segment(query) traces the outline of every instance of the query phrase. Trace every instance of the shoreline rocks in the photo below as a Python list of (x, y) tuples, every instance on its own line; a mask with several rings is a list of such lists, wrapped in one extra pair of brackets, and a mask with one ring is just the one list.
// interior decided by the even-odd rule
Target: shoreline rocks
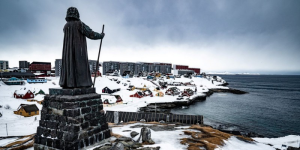
[(156, 103), (151, 103), (144, 107), (140, 107), (139, 110), (141, 112), (153, 112), (166, 113), (170, 113), (171, 109), (183, 107), (189, 106), (195, 103), (196, 102), (200, 102), (206, 100), (206, 97), (208, 97), (212, 95), (214, 93), (227, 93), (240, 94), (244, 94), (249, 93), (244, 91), (228, 88), (230, 89), (211, 89), (207, 92), (206, 92), (204, 96), (198, 96), (194, 98), (187, 101), (180, 101), (180, 100), (172, 102)]

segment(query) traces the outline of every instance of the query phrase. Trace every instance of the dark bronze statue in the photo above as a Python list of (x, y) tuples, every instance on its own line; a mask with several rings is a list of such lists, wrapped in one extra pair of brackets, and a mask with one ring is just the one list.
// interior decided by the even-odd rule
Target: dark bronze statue
[(64, 27), (63, 32), (64, 30), (64, 38), (62, 58), (62, 63), (61, 74), (59, 83), (61, 87), (66, 88), (78, 88), (91, 87), (92, 85), (91, 75), (89, 67), (88, 56), (87, 50), (86, 37), (93, 40), (102, 39), (105, 35), (104, 33), (98, 34), (100, 33), (95, 32), (80, 20), (79, 12), (76, 7), (71, 7), (67, 9), (67, 14), (65, 19), (67, 22)]

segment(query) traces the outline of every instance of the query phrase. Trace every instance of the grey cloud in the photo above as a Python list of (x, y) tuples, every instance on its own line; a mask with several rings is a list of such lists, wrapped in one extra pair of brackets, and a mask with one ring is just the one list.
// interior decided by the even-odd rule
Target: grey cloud
[[(284, 61), (285, 66), (278, 68), (274, 65), (270, 70), (274, 69), (283, 70), (289, 68), (295, 64), (300, 65), (299, 59), (295, 58), (296, 55), (300, 56), (300, 43), (298, 42), (300, 38), (300, 8), (300, 1), (294, 0), (287, 1), (277, 0), (267, 0), (265, 1), (253, 0), (242, 1), (238, 0), (222, 1), (216, 0), (206, 1), (202, 0), (176, 1), (170, 0), (162, 1), (158, 0), (148, 1), (135, 1), (131, 0), (125, 1), (118, 0), (108, 1), (84, 1), (80, 0), (72, 1), (40, 1), (36, 0), (26, 1), (13, 1), (5, 0), (0, 2), (0, 43), (1, 47), (0, 54), (0, 59), (6, 59), (2, 54), (7, 54), (6, 49), (12, 51), (23, 53), (22, 49), (29, 49), (33, 52), (40, 51), (42, 47), (48, 47), (52, 48), (51, 52), (60, 55), (61, 51), (63, 35), (62, 29), (65, 23), (64, 17), (68, 7), (73, 6), (78, 8), (81, 16), (81, 20), (91, 27), (95, 31), (101, 32), (102, 24), (106, 24), (105, 29), (106, 34), (104, 46), (115, 53), (117, 48), (122, 49), (124, 53), (130, 52), (130, 49), (134, 49), (139, 54), (147, 53), (145, 49), (154, 49), (158, 47), (171, 46), (175, 49), (180, 46), (184, 45), (198, 55), (204, 51), (203, 47), (215, 52), (224, 54), (222, 60), (232, 65), (233, 60), (226, 60), (226, 58), (231, 58), (232, 53), (241, 53), (235, 57), (246, 58), (243, 54), (248, 54), (252, 56), (260, 55), (265, 57), (257, 57), (260, 61), (264, 58), (271, 67), (275, 60)], [(99, 45), (99, 41), (92, 41), (88, 40), (88, 47), (92, 55), (96, 52)], [(263, 67), (250, 65), (255, 64), (255, 60), (249, 61), (244, 68), (252, 69), (254, 67), (266, 69)], [(223, 66), (224, 70), (229, 69), (234, 70), (234, 67)], [(129, 59), (133, 61), (141, 58), (135, 58), (133, 57)], [(106, 55), (105, 59), (114, 60)], [(300, 71), (298, 67), (292, 67), (296, 70)], [(267, 57), (271, 52), (272, 58)], [(204, 69), (209, 65), (203, 64)], [(237, 59), (238, 62), (244, 59)], [(236, 68), (242, 68), (237, 65)]]

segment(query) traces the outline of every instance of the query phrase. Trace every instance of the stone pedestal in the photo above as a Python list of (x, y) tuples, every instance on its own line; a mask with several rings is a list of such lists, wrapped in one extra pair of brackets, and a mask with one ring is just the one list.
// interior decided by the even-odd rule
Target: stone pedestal
[(87, 146), (92, 145), (102, 140), (111, 136), (103, 109), (103, 107), (101, 99), (101, 95), (95, 93), (95, 88), (78, 88), (74, 89), (49, 89), (50, 94), (45, 96), (43, 103), (43, 107), (41, 113), (41, 117), (35, 138), (35, 142), (34, 147), (35, 150), (48, 149), (57, 149), (74, 150), (81, 149)]

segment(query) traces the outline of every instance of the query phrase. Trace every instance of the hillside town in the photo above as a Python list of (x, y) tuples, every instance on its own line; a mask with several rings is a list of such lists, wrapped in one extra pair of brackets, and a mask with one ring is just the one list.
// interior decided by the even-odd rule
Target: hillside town
[[(250, 134), (235, 131), (235, 132), (224, 130), (220, 131), (205, 125), (202, 115), (195, 115), (173, 114), (169, 111), (174, 108), (188, 109), (189, 106), (197, 102), (205, 101), (207, 97), (216, 92), (230, 92), (242, 95), (243, 91), (227, 88), (228, 83), (219, 76), (206, 75), (205, 73), (200, 72), (200, 68), (190, 68), (186, 65), (173, 65), (170, 63), (150, 63), (140, 62), (136, 63), (126, 62), (109, 61), (101, 63), (99, 71), (95, 69), (95, 61), (90, 61), (91, 78), (96, 78), (95, 86), (95, 92), (101, 95), (102, 107), (106, 114), (109, 130), (103, 130), (102, 137), (98, 134), (93, 135), (78, 145), (79, 148), (92, 149), (98, 149), (97, 141), (103, 139), (101, 148), (112, 147), (111, 143), (117, 144), (119, 139), (125, 147), (129, 145), (131, 140), (138, 141), (138, 136), (130, 136), (133, 134), (138, 134), (140, 128), (136, 128), (133, 126), (148, 126), (150, 129), (159, 127), (159, 132), (155, 128), (152, 132), (151, 144), (143, 146), (137, 143), (133, 144), (132, 146), (139, 149), (152, 147), (152, 149), (187, 149), (195, 146), (195, 139), (198, 146), (207, 149), (222, 149), (223, 144), (223, 140), (227, 143), (229, 147), (239, 144), (256, 149), (269, 149), (278, 148), (279, 144), (272, 146), (265, 145), (265, 138), (253, 138), (258, 142), (250, 143), (254, 139), (249, 139)], [(59, 86), (59, 76), (61, 61), (56, 59), (55, 67), (51, 67), (51, 62), (35, 62), (19, 61), (20, 67), (8, 68), (8, 61), (1, 61), (0, 104), (0, 116), (1, 121), (0, 128), (5, 129), (0, 131), (0, 136), (12, 137), (0, 140), (0, 144), (9, 147), (26, 147), (33, 150), (33, 138), (37, 142), (47, 141), (49, 147), (58, 147), (51, 138), (55, 138), (57, 133), (48, 134), (44, 133), (42, 137), (34, 136), (41, 134), (40, 130), (47, 118), (43, 118), (43, 105), (47, 104), (49, 100), (49, 95), (55, 91), (50, 89), (62, 89)], [(199, 134), (205, 132), (203, 136), (208, 137), (200, 140), (190, 135)], [(297, 137), (283, 137), (280, 141), (288, 141)], [(172, 135), (174, 136), (167, 141), (163, 135)], [(19, 145), (14, 143), (15, 139), (24, 144)], [(51, 126), (45, 125), (49, 130), (54, 131)], [(49, 105), (54, 108), (61, 108), (53, 104)], [(87, 125), (92, 127), (93, 123), (92, 121)], [(237, 139), (238, 138), (244, 138), (244, 142)], [(266, 143), (275, 143), (271, 140)], [(121, 132), (127, 130), (132, 132)], [(82, 129), (87, 127), (82, 125)], [(209, 141), (209, 139), (219, 139)], [(85, 114), (86, 117), (91, 114)], [(107, 134), (111, 131), (111, 135)]]

